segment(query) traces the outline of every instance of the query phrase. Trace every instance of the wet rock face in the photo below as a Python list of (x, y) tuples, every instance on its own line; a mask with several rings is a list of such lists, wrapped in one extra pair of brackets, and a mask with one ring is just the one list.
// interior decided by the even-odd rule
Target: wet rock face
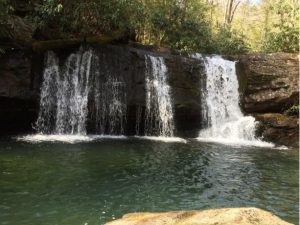
[(200, 211), (178, 211), (158, 213), (133, 213), (124, 215), (123, 218), (117, 220), (112, 222), (107, 223), (106, 225), (173, 225), (238, 225), (291, 225), (291, 223), (286, 222), (269, 212), (260, 209), (254, 208), (226, 208), (222, 209), (215, 209)]
[(267, 113), (265, 114), (254, 114), (255, 117), (260, 123), (258, 130), (258, 135), (263, 137), (266, 141), (275, 143), (279, 145), (282, 145), (297, 148), (299, 145), (299, 118), (296, 116), (289, 116), (277, 113)]
[[(204, 78), (204, 65), (197, 60), (168, 51), (155, 51), (151, 48), (142, 46), (112, 45), (96, 45), (92, 46), (96, 53), (101, 60), (104, 72), (114, 74), (120, 77), (126, 83), (127, 123), (126, 134), (131, 135), (135, 135), (136, 111), (138, 107), (145, 108), (145, 72), (146, 68), (145, 59), (146, 55), (151, 55), (163, 57), (168, 70), (167, 75), (168, 82), (170, 86), (176, 129), (175, 135), (182, 136), (196, 137), (200, 128), (201, 103), (200, 102), (201, 84)], [(0, 60), (0, 110), (3, 116), (1, 118), (6, 121), (7, 126), (0, 128), (4, 133), (9, 127), (10, 123), (18, 133), (17, 125), (13, 120), (17, 117), (24, 120), (20, 124), (20, 130), (24, 130), (32, 131), (32, 125), (35, 121), (39, 106), (39, 96), (43, 73), (43, 55), (39, 55), (21, 50), (7, 52)], [(55, 51), (61, 62), (65, 60), (71, 52), (75, 52), (79, 49), (75, 47), (72, 49), (58, 49)], [(6, 113), (15, 115), (8, 120), (7, 119)], [(87, 125), (89, 130), (93, 121), (90, 119)]]
[(273, 54), (253, 54), (242, 56), (240, 56), (237, 65), (237, 73), (240, 84), (240, 91), (242, 95), (241, 100), (241, 106), (245, 113), (254, 114), (255, 118), (260, 122), (259, 128), (257, 132), (258, 136), (262, 136), (264, 140), (275, 143), (279, 145), (285, 145), (291, 147), (299, 147), (299, 125), (297, 116), (289, 116), (282, 114), (287, 110), (293, 106), (299, 104), (299, 89), (298, 85), (299, 81), (299, 60), (297, 54), (279, 53), (275, 53)]
[(31, 129), (33, 123), (36, 117), (37, 107), (36, 100), (38, 97), (39, 84), (35, 81), (34, 74), (32, 70), (34, 67), (32, 64), (33, 60), (32, 53), (21, 50), (12, 50), (5, 53), (7, 54), (0, 56), (0, 125), (0, 133), (8, 134), (17, 132), (26, 132)]
[(0, 69), (1, 73), (0, 80), (0, 96), (5, 97), (25, 99), (31, 98), (33, 94), (32, 88), (31, 77), (31, 56), (25, 52), (20, 50), (11, 51), (6, 54), (0, 58)]
[(246, 113), (282, 112), (294, 104), (298, 104), (299, 98), (298, 99), (299, 91), (298, 83), (299, 81), (299, 60), (297, 54), (276, 53), (274, 54), (253, 54), (241, 56), (237, 65), (238, 69), (238, 75), (240, 79), (243, 94), (242, 103), (243, 108)]
[(146, 98), (145, 93), (145, 78), (146, 62), (145, 64), (146, 55), (152, 55), (160, 57), (163, 57), (167, 68), (167, 79), (170, 86), (171, 95), (173, 106), (176, 129), (175, 134), (177, 136), (183, 136), (196, 137), (200, 128), (201, 122), (200, 123), (201, 107), (200, 101), (201, 85), (205, 77), (204, 70), (204, 64), (195, 59), (191, 59), (187, 56), (181, 56), (176, 53), (173, 53), (169, 51), (155, 51), (143, 46), (117, 46), (108, 45), (104, 46), (96, 46), (95, 49), (103, 54), (107, 61), (108, 67), (112, 73), (121, 75), (126, 84), (127, 108), (128, 106), (127, 119), (127, 129), (126, 134), (135, 135), (136, 112), (137, 107), (141, 107), (144, 112)]
[[(176, 128), (175, 135), (183, 137), (197, 137), (201, 126), (201, 88), (205, 82), (205, 67), (202, 61), (190, 58), (187, 54), (166, 49), (155, 50), (149, 46), (107, 45), (97, 45), (92, 46), (100, 57), (105, 70), (122, 78), (126, 85), (127, 119), (126, 135), (135, 135), (136, 112), (138, 108), (145, 109), (145, 71), (146, 67), (145, 60), (146, 55), (151, 55), (163, 57), (168, 70), (167, 75), (171, 93)], [(241, 105), (246, 113), (255, 113), (257, 118), (261, 123), (258, 134), (263, 135), (265, 140), (274, 142), (281, 145), (298, 146), (297, 130), (298, 124), (292, 117), (282, 116), (267, 116), (257, 113), (268, 112), (282, 112), (298, 101), (298, 58), (293, 54), (274, 54), (272, 55), (253, 55), (241, 56), (237, 68), (240, 85), (240, 90), (243, 95)], [(43, 54), (22, 50), (7, 51), (0, 59), (0, 133), (8, 133), (33, 132), (32, 126), (36, 120), (39, 107), (39, 97), (43, 74)], [(65, 61), (71, 52), (77, 52), (79, 45), (66, 48), (59, 48), (55, 51), (61, 62)], [(88, 125), (88, 132), (93, 132), (90, 128), (94, 122), (89, 118)], [(282, 126), (283, 121), (290, 121), (288, 125)]]

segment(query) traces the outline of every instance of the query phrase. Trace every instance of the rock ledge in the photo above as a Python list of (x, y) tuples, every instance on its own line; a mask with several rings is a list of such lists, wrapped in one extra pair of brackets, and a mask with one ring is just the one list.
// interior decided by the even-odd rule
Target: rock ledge
[(284, 221), (279, 218), (271, 213), (257, 208), (226, 208), (222, 209), (215, 209), (199, 211), (176, 211), (172, 212), (152, 213), (132, 213), (124, 215), (122, 219), (107, 223), (106, 225), (272, 225), (290, 225), (290, 223)]

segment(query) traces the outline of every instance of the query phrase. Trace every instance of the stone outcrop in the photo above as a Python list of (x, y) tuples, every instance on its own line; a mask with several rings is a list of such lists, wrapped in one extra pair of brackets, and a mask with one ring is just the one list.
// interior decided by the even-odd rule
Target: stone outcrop
[[(126, 84), (128, 110), (127, 115), (127, 121), (128, 127), (125, 134), (135, 135), (136, 107), (145, 107), (145, 55), (149, 54), (163, 57), (168, 69), (168, 82), (171, 87), (171, 96), (173, 100), (175, 122), (177, 130), (174, 135), (186, 137), (196, 137), (201, 127), (201, 88), (205, 82), (204, 62), (189, 57), (187, 53), (175, 51), (168, 49), (155, 49), (151, 46), (131, 45), (121, 45), (99, 44), (98, 40), (91, 42), (92, 47), (100, 53), (101, 62), (106, 65), (107, 72), (122, 76)], [(296, 55), (279, 53), (268, 55), (251, 55), (241, 56), (237, 66), (238, 77), (240, 82), (241, 106), (246, 114), (254, 114), (257, 120), (261, 122), (258, 131), (258, 135), (262, 135), (266, 141), (271, 141), (277, 144), (295, 147), (299, 146), (298, 135), (298, 118), (294, 116), (288, 116), (281, 114), (269, 114), (273, 113), (281, 113), (293, 105), (298, 104), (298, 59)], [(39, 42), (37, 49), (29, 50), (16, 49), (7, 51), (0, 59), (0, 132), (8, 133), (33, 132), (32, 125), (36, 121), (39, 105), (39, 95), (43, 71), (44, 51), (54, 46), (54, 50), (62, 63), (70, 53), (78, 50), (80, 43), (77, 39), (62, 49), (61, 42)]]
[[(195, 59), (192, 59), (187, 56), (181, 55), (178, 52), (165, 49), (155, 50), (152, 47), (136, 45), (132, 46), (128, 45), (114, 45), (92, 44), (92, 46), (98, 53), (107, 73), (117, 74), (123, 78), (126, 84), (126, 91), (128, 111), (127, 114), (127, 126), (126, 134), (131, 135), (135, 135), (136, 107), (145, 107), (145, 56), (149, 54), (164, 57), (168, 71), (168, 81), (171, 87), (171, 93), (173, 101), (175, 121), (177, 130), (175, 135), (182, 136), (196, 137), (201, 126), (200, 118), (201, 112), (200, 95), (201, 83), (204, 77), (204, 64)], [(32, 125), (35, 121), (39, 105), (39, 95), (43, 72), (43, 54), (35, 52), (28, 52), (21, 50), (11, 50), (1, 57), (0, 62), (0, 101), (1, 121), (7, 126), (1, 126), (0, 129), (4, 132), (17, 128), (17, 123), (14, 118), (19, 118), (20, 127), (28, 132), (33, 132)], [(79, 44), (73, 43), (66, 48), (55, 48), (56, 55), (59, 57), (62, 63), (70, 53), (78, 50)], [(11, 119), (8, 115), (14, 115)], [(18, 128), (14, 132), (19, 133)], [(23, 127), (25, 123), (27, 127)]]
[(275, 53), (273, 54), (251, 54), (240, 57), (238, 65), (238, 72), (240, 80), (242, 92), (243, 92), (242, 103), (243, 108), (246, 113), (256, 113), (275, 112), (280, 113), (294, 104), (298, 104), (299, 98), (299, 89), (298, 85), (299, 81), (299, 59), (297, 54), (279, 53)]
[(260, 123), (258, 131), (259, 136), (262, 136), (266, 141), (275, 143), (279, 145), (283, 145), (297, 148), (299, 145), (299, 118), (295, 116), (287, 116), (283, 114), (275, 113), (268, 113), (264, 114), (254, 114), (255, 117)]
[(33, 63), (39, 64), (37, 58), (34, 58), (30, 52), (22, 50), (10, 50), (12, 51), (7, 51), (5, 55), (0, 57), (0, 125), (0, 133), (8, 134), (13, 133), (27, 132), (31, 130), (31, 125), (36, 118), (37, 110), (37, 102), (39, 98), (38, 91), (39, 93), (39, 84), (36, 80), (39, 74), (35, 74), (33, 70), (36, 66)]
[(239, 57), (237, 65), (237, 72), (240, 84), (241, 100), (241, 106), (246, 114), (253, 114), (260, 123), (258, 131), (258, 135), (263, 137), (264, 141), (269, 141), (280, 145), (284, 145), (292, 147), (299, 147), (299, 124), (297, 115), (293, 116), (284, 115), (283, 113), (293, 106), (299, 106), (299, 57), (297, 54), (279, 53), (275, 53), (273, 54), (251, 54)]
[(226, 208), (222, 209), (215, 209), (200, 211), (180, 211), (156, 213), (133, 213), (124, 215), (121, 219), (111, 222), (110, 222), (105, 225), (272, 225), (291, 225), (291, 223), (286, 222), (269, 212), (260, 209), (254, 208)]

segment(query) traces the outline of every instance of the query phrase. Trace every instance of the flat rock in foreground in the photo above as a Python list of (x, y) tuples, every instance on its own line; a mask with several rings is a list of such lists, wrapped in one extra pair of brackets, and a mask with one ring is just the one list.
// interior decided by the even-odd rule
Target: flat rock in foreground
[(122, 219), (116, 220), (112, 222), (107, 223), (106, 225), (290, 225), (290, 223), (284, 221), (279, 218), (271, 213), (260, 209), (254, 208), (225, 208), (223, 209), (216, 209), (200, 211), (179, 211), (159, 213), (132, 213), (124, 215)]

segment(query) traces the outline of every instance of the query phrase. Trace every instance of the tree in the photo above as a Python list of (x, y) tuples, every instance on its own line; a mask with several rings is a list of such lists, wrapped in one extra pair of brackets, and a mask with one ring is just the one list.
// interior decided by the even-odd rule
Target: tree
[(275, 17), (275, 22), (271, 25), (271, 29), (268, 28), (268, 24), (266, 24), (266, 32), (265, 36), (266, 38), (263, 46), (263, 50), (267, 52), (274, 52), (278, 51), (289, 52), (299, 52), (299, 6), (297, 1), (293, 0), (277, 0), (271, 2), (273, 3), (268, 5), (268, 9), (266, 17), (269, 17), (269, 13)]
[(229, 27), (230, 29), (231, 25), (231, 24), (233, 20), (233, 18), (237, 8), (241, 2), (241, 1), (237, 0), (239, 1), (231, 0), (227, 0), (226, 6), (225, 17), (225, 26)]

